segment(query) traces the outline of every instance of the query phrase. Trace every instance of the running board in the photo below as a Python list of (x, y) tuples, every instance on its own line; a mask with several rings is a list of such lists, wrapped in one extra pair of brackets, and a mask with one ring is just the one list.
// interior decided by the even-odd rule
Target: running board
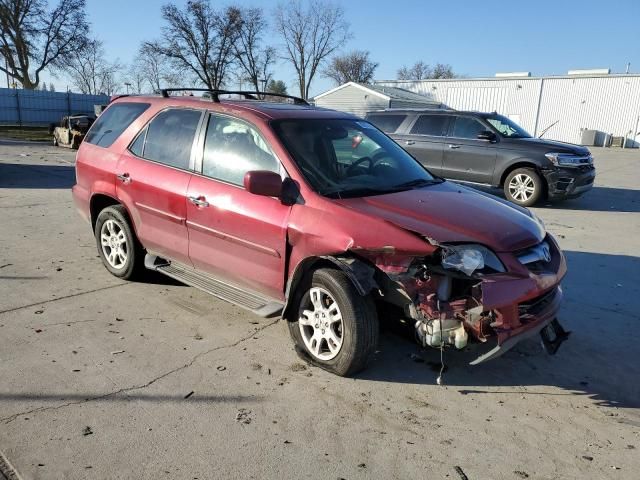
[(249, 310), (262, 317), (271, 317), (281, 314), (284, 305), (276, 300), (268, 298), (256, 293), (244, 290), (186, 266), (174, 262), (170, 262), (151, 254), (145, 254), (145, 267), (159, 272), (181, 282), (193, 287), (197, 288), (218, 298)]

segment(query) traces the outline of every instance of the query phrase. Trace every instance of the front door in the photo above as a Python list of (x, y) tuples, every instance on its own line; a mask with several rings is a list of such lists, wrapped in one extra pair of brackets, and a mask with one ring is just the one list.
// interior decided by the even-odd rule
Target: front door
[(475, 118), (463, 116), (456, 116), (450, 129), (450, 133), (444, 145), (444, 158), (442, 176), (450, 179), (489, 184), (491, 183), (495, 166), (497, 151), (497, 144), (476, 138), (479, 133), (490, 129)]
[(187, 189), (192, 176), (192, 151), (196, 132), (202, 115), (202, 111), (187, 109), (169, 109), (158, 114), (138, 136), (129, 149), (121, 155), (117, 165), (116, 193), (131, 215), (138, 237), (147, 250), (166, 258), (190, 265), (188, 250), (188, 234), (186, 224), (186, 201)]
[(245, 122), (228, 116), (212, 114), (209, 119), (203, 141), (201, 175), (194, 174), (187, 191), (187, 226), (189, 234), (189, 256), (195, 268), (225, 279), (240, 286), (245, 286), (276, 299), (283, 299), (286, 237), (287, 224), (291, 207), (282, 204), (279, 199), (251, 194), (243, 188), (244, 173), (253, 170), (267, 170), (281, 173), (281, 165), (257, 129)]

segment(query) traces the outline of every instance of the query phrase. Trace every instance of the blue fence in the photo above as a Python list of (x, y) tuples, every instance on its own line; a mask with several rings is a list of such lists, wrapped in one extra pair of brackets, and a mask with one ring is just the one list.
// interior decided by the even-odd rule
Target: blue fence
[(110, 96), (104, 95), (89, 95), (66, 92), (53, 92), (17, 89), (0, 88), (0, 125), (33, 126), (45, 126), (51, 123), (58, 123), (63, 116), (80, 113), (94, 114), (94, 105), (108, 104)]

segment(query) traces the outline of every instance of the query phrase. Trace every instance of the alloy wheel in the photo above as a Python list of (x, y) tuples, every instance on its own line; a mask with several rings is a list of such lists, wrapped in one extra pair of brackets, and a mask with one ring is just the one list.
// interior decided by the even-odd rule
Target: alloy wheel
[(510, 195), (515, 199), (521, 202), (525, 202), (531, 198), (535, 191), (535, 182), (530, 176), (522, 173), (519, 173), (513, 177), (509, 183), (508, 187)]
[(336, 301), (328, 291), (320, 287), (312, 287), (305, 295), (302, 301), (302, 312), (298, 322), (302, 338), (308, 350), (315, 357), (324, 361), (334, 359), (339, 353), (343, 343), (343, 325), (342, 314)]
[(100, 234), (101, 245), (103, 254), (109, 265), (115, 269), (121, 269), (125, 267), (128, 256), (128, 247), (124, 230), (115, 220), (109, 219), (102, 226)]

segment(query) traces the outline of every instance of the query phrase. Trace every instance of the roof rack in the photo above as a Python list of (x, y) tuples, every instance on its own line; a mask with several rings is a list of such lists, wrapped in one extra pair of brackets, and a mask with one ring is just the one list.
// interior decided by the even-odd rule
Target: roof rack
[(218, 89), (198, 88), (167, 88), (159, 90), (163, 97), (168, 98), (170, 92), (187, 91), (198, 91), (210, 93), (214, 102), (218, 103), (220, 102), (219, 95), (232, 94), (243, 95), (245, 99), (257, 100), (259, 99), (256, 95), (264, 97), (265, 96), (269, 96), (290, 99), (294, 101), (294, 104), (301, 105), (310, 105), (307, 101), (302, 98), (290, 95), (266, 92), (225, 90)]

